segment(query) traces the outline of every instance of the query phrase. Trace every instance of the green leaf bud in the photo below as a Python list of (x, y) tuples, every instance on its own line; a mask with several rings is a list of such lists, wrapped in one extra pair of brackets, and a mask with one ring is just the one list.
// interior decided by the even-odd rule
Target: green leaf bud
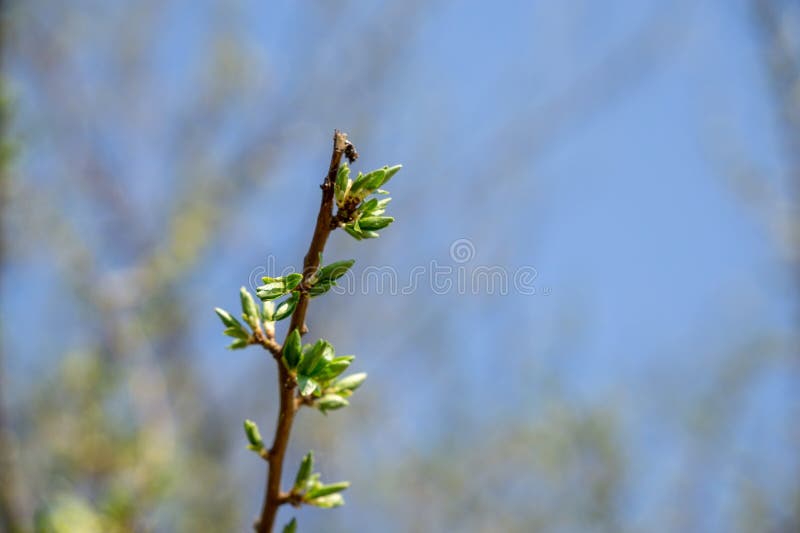
[(382, 229), (386, 227), (394, 221), (394, 217), (376, 216), (371, 216), (369, 217), (364, 217), (359, 220), (359, 224), (361, 229), (365, 232), (369, 231), (373, 231)]
[(399, 164), (391, 167), (385, 167), (385, 174), (382, 182), (377, 186), (380, 187), (387, 183), (403, 166)]
[(232, 327), (242, 328), (242, 324), (234, 317), (228, 312), (218, 307), (214, 309), (217, 314), (224, 325), (229, 328)]
[(258, 427), (256, 423), (248, 419), (244, 421), (244, 429), (247, 439), (250, 444), (251, 449), (258, 451), (264, 448), (264, 444)]
[(300, 361), (302, 353), (301, 337), (298, 330), (294, 329), (288, 336), (283, 349), (282, 358), (287, 369), (294, 370)]
[(222, 332), (226, 335), (234, 338), (247, 340), (250, 336), (245, 330), (240, 327), (230, 327), (226, 329)]
[(347, 390), (354, 391), (363, 384), (367, 377), (367, 373), (355, 373), (357, 374), (352, 374), (339, 379), (332, 385), (335, 390)]
[(237, 339), (229, 345), (227, 348), (232, 350), (245, 348), (249, 345), (249, 341), (246, 339)]
[(338, 507), (344, 505), (344, 499), (340, 493), (330, 494), (330, 495), (317, 498), (313, 500), (308, 501), (309, 504), (322, 508), (333, 508)]
[(326, 394), (317, 400), (316, 405), (323, 413), (330, 410), (336, 410), (348, 406), (349, 402), (341, 396), (336, 394)]
[(260, 316), (258, 308), (252, 296), (246, 288), (243, 285), (240, 289), (240, 300), (243, 313), (243, 317), (248, 324), (255, 331), (259, 329)]
[(279, 304), (276, 309), (274, 315), (274, 321), (279, 321), (291, 315), (294, 311), (299, 300), (299, 293), (294, 292), (288, 298)]
[(335, 494), (347, 489), (350, 485), (350, 483), (346, 481), (323, 485), (310, 491), (305, 495), (305, 499), (310, 500)]
[(300, 375), (297, 379), (298, 383), (299, 393), (303, 396), (308, 396), (314, 393), (314, 392), (318, 387), (318, 382), (312, 378), (305, 376)]
[(355, 259), (345, 260), (332, 263), (321, 268), (318, 272), (316, 276), (318, 283), (324, 283), (334, 281), (345, 275), (355, 262)]
[(312, 473), (314, 463), (313, 450), (307, 453), (302, 460), (297, 472), (295, 479), (294, 488), (295, 490), (299, 491), (303, 490)]

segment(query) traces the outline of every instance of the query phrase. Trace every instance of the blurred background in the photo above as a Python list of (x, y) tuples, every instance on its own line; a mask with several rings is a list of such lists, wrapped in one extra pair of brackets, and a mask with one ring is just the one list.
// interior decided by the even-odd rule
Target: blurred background
[[(308, 244), (335, 127), (347, 131), (361, 154), (356, 171), (402, 162), (405, 168), (392, 182), (394, 224), (380, 239), (358, 243), (340, 231), (329, 242), (325, 260), (357, 258), (356, 273), (371, 265), (395, 268), (402, 287), (414, 268), (440, 264), (472, 273), (479, 267), (532, 272), (534, 290), (443, 290), (424, 279), (408, 294), (361, 290), (314, 300), (308, 319), (311, 333), (358, 357), (353, 368), (371, 375), (348, 409), (327, 416), (303, 410), (296, 423), (285, 473), (292, 476), (302, 454), (314, 448), (324, 480), (350, 479), (345, 508), (281, 510), (279, 524), (297, 515), (300, 531), (465, 532), (792, 532), (800, 530), (800, 406), (798, 329), (800, 140), (800, 3), (787, 0), (484, 2), (451, 0), (363, 2), (216, 0), (73, 1), (5, 0), (2, 4), (2, 94), (0, 437), (0, 531), (246, 531), (263, 498), (265, 467), (245, 446), (241, 420), (251, 417), (271, 436), (276, 410), (275, 365), (264, 350), (228, 351), (213, 306), (237, 309), (239, 285), (250, 285), (273, 260), (276, 268), (299, 267)], [(458, 241), (468, 255), (453, 255)]]

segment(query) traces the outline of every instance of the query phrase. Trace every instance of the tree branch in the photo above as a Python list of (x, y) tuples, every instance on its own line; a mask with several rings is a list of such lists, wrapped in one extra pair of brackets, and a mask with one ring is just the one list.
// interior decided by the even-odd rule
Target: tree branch
[[(320, 258), (332, 229), (334, 198), (334, 184), (343, 156), (347, 156), (351, 161), (358, 157), (353, 146), (347, 139), (347, 135), (336, 130), (333, 139), (333, 149), (329, 169), (321, 188), (322, 194), (320, 208), (311, 242), (304, 259), (303, 270), (303, 279), (298, 303), (292, 316), (287, 336), (296, 328), (302, 336), (306, 331), (305, 318), (310, 297), (308, 291), (310, 278), (315, 274), (320, 265)], [(282, 495), (280, 488), (283, 464), (293, 422), (298, 406), (294, 397), (295, 381), (277, 354), (278, 378), (280, 401), (279, 412), (273, 444), (268, 455), (268, 470), (265, 494), (261, 514), (254, 527), (258, 533), (268, 533), (272, 531), (279, 506), (288, 501)]]
[(278, 360), (280, 360), (282, 346), (275, 341), (271, 336), (267, 335), (260, 331), (256, 331), (252, 338), (251, 343), (258, 344), (265, 348), (267, 350)]

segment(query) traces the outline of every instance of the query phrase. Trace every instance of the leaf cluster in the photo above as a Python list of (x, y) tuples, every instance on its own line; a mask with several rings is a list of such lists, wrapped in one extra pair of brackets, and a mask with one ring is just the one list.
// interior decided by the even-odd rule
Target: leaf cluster
[[(350, 169), (347, 164), (342, 164), (337, 174), (334, 190), (335, 199), (339, 210), (336, 218), (340, 226), (350, 235), (358, 240), (380, 237), (378, 231), (385, 228), (394, 221), (393, 217), (384, 215), (387, 206), (391, 200), (391, 197), (379, 198), (380, 195), (385, 195), (389, 192), (381, 189), (402, 167), (402, 165), (386, 166), (372, 171), (366, 174), (359, 173), (354, 181), (350, 176)], [(369, 198), (372, 194), (377, 195)]]
[(298, 386), (298, 394), (308, 403), (312, 404), (324, 413), (344, 407), (349, 405), (348, 397), (362, 384), (367, 377), (365, 373), (354, 374), (344, 377), (339, 377), (350, 365), (356, 357), (351, 355), (336, 356), (334, 348), (328, 341), (321, 339), (315, 343), (303, 345), (298, 331), (294, 330), (289, 336), (283, 348), (282, 361), (285, 366), (296, 378)]
[[(352, 355), (337, 356), (331, 343), (324, 339), (304, 345), (298, 328), (290, 331), (283, 346), (275, 342), (275, 324), (293, 314), (302, 298), (314, 298), (328, 292), (353, 267), (354, 259), (327, 264), (313, 272), (295, 273), (277, 277), (262, 277), (263, 284), (256, 288), (257, 301), (244, 286), (240, 290), (241, 320), (224, 309), (214, 308), (223, 325), (225, 335), (234, 338), (229, 349), (240, 349), (252, 344), (259, 344), (268, 349), (285, 369), (297, 390), (291, 410), (304, 405), (316, 407), (323, 414), (348, 406), (350, 396), (366, 381), (367, 373), (344, 374), (356, 357)], [(338, 209), (329, 229), (340, 227), (357, 240), (379, 237), (379, 232), (395, 220), (384, 213), (391, 199), (382, 188), (400, 169), (401, 165), (387, 166), (350, 178), (350, 169), (346, 163), (339, 167), (334, 184), (334, 199)], [(349, 487), (349, 482), (321, 483), (319, 473), (313, 473), (313, 453), (309, 452), (302, 460), (291, 491), (282, 495), (279, 503), (306, 504), (327, 509), (343, 505), (342, 491)], [(274, 455), (266, 447), (256, 422), (244, 420), (244, 429), (248, 448), (270, 462), (282, 460), (284, 447)], [(283, 533), (295, 533), (297, 524), (294, 518), (283, 528)], [(317, 264), (323, 264), (321, 253)]]
[(320, 481), (320, 473), (313, 473), (314, 463), (313, 451), (309, 451), (304, 457), (300, 464), (295, 478), (295, 482), (289, 496), (291, 500), (301, 504), (307, 504), (322, 508), (331, 508), (343, 505), (344, 501), (341, 492), (348, 488), (350, 483), (346, 481), (325, 484)]

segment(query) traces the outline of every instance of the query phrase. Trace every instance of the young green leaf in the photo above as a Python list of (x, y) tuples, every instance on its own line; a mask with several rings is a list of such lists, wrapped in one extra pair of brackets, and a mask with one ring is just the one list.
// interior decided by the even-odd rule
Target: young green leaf
[(394, 217), (376, 216), (372, 216), (368, 217), (364, 217), (359, 220), (360, 228), (366, 232), (369, 231), (373, 231), (382, 229), (386, 227), (394, 221)]
[(294, 311), (299, 300), (299, 293), (293, 292), (289, 297), (278, 305), (275, 311), (273, 321), (279, 321), (291, 315)]
[(249, 334), (243, 329), (235, 327), (229, 327), (223, 331), (224, 334), (231, 337), (239, 339), (243, 339), (245, 340), (249, 339)]
[(391, 167), (384, 167), (385, 171), (385, 176), (384, 174), (383, 181), (377, 186), (380, 187), (386, 184), (403, 166), (399, 164)]
[(264, 330), (268, 338), (274, 338), (275, 332), (275, 304), (271, 301), (264, 301), (261, 315), (263, 322)]
[(227, 348), (232, 350), (245, 348), (249, 345), (249, 341), (246, 339), (237, 339), (229, 345)]
[(287, 369), (294, 370), (297, 366), (301, 359), (302, 351), (302, 345), (300, 333), (296, 328), (288, 336), (284, 346), (282, 355), (284, 363)]
[(373, 210), (378, 208), (378, 204), (379, 200), (376, 198), (371, 198), (371, 199), (363, 203), (357, 208), (356, 212), (365, 215), (372, 212)]
[(303, 279), (303, 275), (299, 273), (291, 273), (285, 277), (285, 285), (287, 292), (294, 290), (300, 283)]
[(333, 508), (338, 507), (344, 505), (344, 499), (340, 493), (330, 494), (331, 495), (316, 498), (307, 502), (311, 505), (316, 506), (322, 508)]
[(323, 339), (319, 339), (304, 355), (297, 368), (298, 374), (302, 376), (315, 377), (327, 364), (336, 355), (332, 345)]
[(355, 229), (353, 224), (348, 224), (343, 227), (343, 228), (347, 233), (357, 240), (362, 240), (363, 238), (360, 231), (359, 231)]
[(347, 186), (350, 174), (350, 170), (347, 164), (343, 162), (338, 171), (335, 183), (335, 195), (337, 203), (341, 206), (346, 198)]
[(285, 288), (285, 283), (283, 278), (270, 278), (266, 277), (262, 279), (264, 280), (265, 284), (256, 288), (256, 295), (262, 300), (272, 300), (280, 297), (288, 292)]
[(320, 473), (313, 473), (308, 479), (303, 487), (302, 492), (307, 492), (322, 485), (320, 481)]
[(312, 345), (306, 345), (303, 350), (303, 354), (302, 359), (297, 368), (298, 374), (302, 376), (308, 376), (308, 371), (311, 365), (316, 364), (317, 359), (321, 358), (322, 343), (321, 339)]
[(334, 281), (345, 275), (355, 262), (355, 259), (345, 260), (332, 263), (321, 268), (316, 275), (317, 283), (325, 283)]
[(314, 461), (313, 454), (313, 450), (307, 453), (302, 460), (296, 475), (295, 480), (294, 488), (297, 492), (303, 490), (312, 473)]
[(248, 419), (244, 421), (244, 429), (247, 439), (250, 444), (249, 448), (258, 451), (264, 448), (264, 444), (258, 427), (255, 422)]
[(321, 282), (315, 285), (309, 289), (309, 294), (312, 299), (316, 297), (324, 294), (329, 291), (332, 287), (337, 284), (333, 281), (329, 281), (327, 282)]
[(383, 168), (372, 171), (365, 175), (361, 175), (354, 183), (351, 189), (351, 193), (362, 198), (379, 187), (383, 182), (387, 171)]
[(363, 189), (372, 192), (378, 188), (385, 182), (386, 170), (385, 168), (381, 168), (373, 171), (368, 174), (363, 185)]
[(308, 396), (314, 393), (314, 392), (318, 387), (317, 381), (312, 378), (303, 375), (297, 377), (298, 382), (298, 386), (299, 392), (302, 396)]
[(325, 370), (330, 363), (335, 357), (335, 352), (333, 346), (325, 340), (324, 342), (321, 358), (318, 359), (315, 364), (311, 365), (310, 366), (307, 371), (309, 376), (314, 378), (319, 382), (319, 377)]
[(257, 296), (263, 300), (273, 300), (295, 289), (303, 279), (302, 273), (293, 273), (283, 277), (276, 277), (278, 278), (266, 277), (261, 278), (265, 285), (257, 287)]
[(240, 290), (240, 300), (244, 319), (251, 327), (255, 331), (259, 329), (260, 316), (258, 308), (252, 296), (246, 288), (243, 285)]
[(348, 194), (351, 194), (356, 192), (362, 187), (365, 176), (360, 170), (356, 176), (349, 185)]
[(327, 365), (316, 377), (319, 382), (323, 384), (338, 376), (348, 368), (355, 357), (353, 356), (341, 356), (333, 358)]
[(376, 203), (369, 210), (365, 209), (362, 216), (366, 217), (371, 216), (377, 216), (382, 215), (385, 211), (388, 204), (391, 200), (391, 198), (386, 198), (379, 201), (375, 198)]
[(367, 373), (355, 373), (357, 374), (352, 374), (339, 379), (331, 386), (336, 390), (345, 391), (343, 390), (353, 391), (360, 387), (367, 378)]
[(336, 410), (348, 406), (349, 402), (344, 398), (336, 394), (327, 394), (318, 399), (316, 405), (320, 411), (324, 413), (330, 410)]
[(264, 301), (262, 308), (262, 317), (265, 322), (275, 322), (275, 318), (276, 310), (274, 302), (270, 301)]
[(291, 521), (285, 525), (282, 531), (284, 533), (296, 533), (297, 527), (297, 523), (295, 518), (293, 517)]
[(305, 495), (305, 499), (310, 500), (335, 494), (347, 489), (350, 485), (347, 481), (340, 482), (324, 485), (311, 490)]
[(219, 317), (223, 324), (228, 328), (234, 327), (242, 329), (242, 324), (228, 312), (218, 307), (214, 309), (216, 313)]

